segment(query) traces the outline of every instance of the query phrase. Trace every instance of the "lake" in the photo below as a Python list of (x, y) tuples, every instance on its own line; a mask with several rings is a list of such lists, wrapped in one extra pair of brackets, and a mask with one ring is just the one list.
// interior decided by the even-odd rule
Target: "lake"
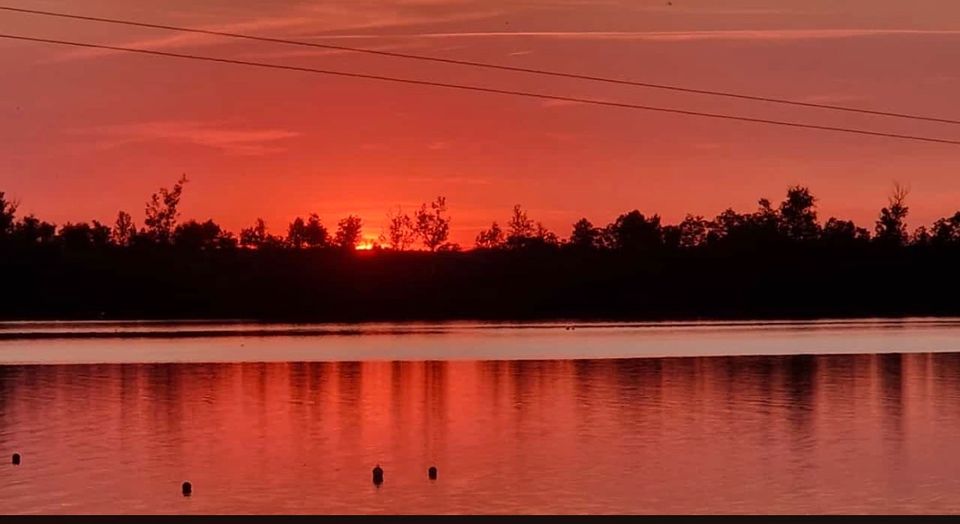
[[(960, 319), (908, 319), (851, 321), (614, 323), (281, 325), (234, 322), (0, 322), (0, 513), (960, 513)], [(371, 482), (371, 467), (383, 465), (385, 480), (379, 488)], [(179, 484), (188, 479), (195, 486), (192, 497), (181, 496)], [(9, 464), (14, 451), (24, 457), (19, 467)], [(440, 470), (436, 481), (426, 477), (430, 465)]]

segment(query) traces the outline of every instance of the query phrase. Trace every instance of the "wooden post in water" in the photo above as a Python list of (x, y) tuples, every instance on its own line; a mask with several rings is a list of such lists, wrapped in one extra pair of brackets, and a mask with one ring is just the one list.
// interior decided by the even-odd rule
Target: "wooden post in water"
[(182, 483), (182, 492), (183, 496), (190, 496), (192, 493), (192, 484), (188, 481), (186, 481)]
[(383, 470), (378, 463), (372, 471), (372, 475), (373, 483), (378, 486), (383, 483)]
[(438, 471), (436, 467), (435, 466), (431, 466), (428, 470), (428, 475), (429, 479), (433, 480), (437, 480)]
[(11, 460), (13, 465), (20, 465), (21, 461), (21, 455), (18, 453), (13, 453), (12, 458)]

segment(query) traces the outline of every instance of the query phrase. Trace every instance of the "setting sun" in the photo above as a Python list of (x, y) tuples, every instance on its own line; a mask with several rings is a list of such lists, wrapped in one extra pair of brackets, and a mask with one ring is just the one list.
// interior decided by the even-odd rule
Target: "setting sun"
[(373, 237), (364, 237), (357, 245), (355, 249), (359, 251), (368, 251), (372, 250), (376, 247), (377, 243), (377, 239)]

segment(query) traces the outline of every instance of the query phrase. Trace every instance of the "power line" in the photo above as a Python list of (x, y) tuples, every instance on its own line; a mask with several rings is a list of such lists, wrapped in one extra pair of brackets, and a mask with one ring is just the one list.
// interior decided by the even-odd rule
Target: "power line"
[(175, 26), (118, 19), (80, 15), (5, 6), (0, 6), (0, 10), (28, 14), (166, 30), (283, 44), (352, 52), (457, 65), (591, 81), (696, 94), (830, 110), (959, 125), (960, 120), (911, 114), (889, 111), (874, 110), (829, 104), (824, 104), (714, 90), (702, 89), (581, 74), (505, 65), (394, 52), (259, 36), (228, 32)]
[(547, 100), (552, 100), (630, 109), (694, 116), (827, 131), (955, 145), (960, 145), (960, 141), (921, 136), (880, 132), (858, 129), (741, 116), (625, 103), (601, 100), (483, 87), (351, 72), (328, 70), (288, 65), (275, 64), (170, 52), (70, 41), (22, 36), (0, 33), (0, 38), (14, 40), (125, 52), (146, 55), (176, 58), (281, 70), (285, 70), (344, 77), (365, 79), (424, 86), (517, 96)]

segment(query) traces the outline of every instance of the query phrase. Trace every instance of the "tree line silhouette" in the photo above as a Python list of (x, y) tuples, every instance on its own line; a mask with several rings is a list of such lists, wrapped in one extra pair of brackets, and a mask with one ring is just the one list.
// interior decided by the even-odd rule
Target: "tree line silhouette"
[(0, 305), (2, 318), (223, 318), (339, 320), (420, 319), (783, 317), (943, 314), (959, 313), (957, 264), (960, 260), (960, 212), (907, 232), (908, 190), (897, 184), (870, 230), (837, 218), (819, 222), (816, 199), (807, 187), (791, 186), (779, 205), (760, 198), (756, 211), (743, 213), (728, 209), (711, 220), (689, 214), (677, 224), (663, 224), (660, 217), (632, 209), (601, 228), (580, 218), (565, 239), (550, 231), (517, 204), (502, 228), (497, 221), (477, 234), (473, 250), (465, 250), (449, 240), (451, 219), (443, 196), (407, 214), (401, 209), (388, 213), (386, 229), (372, 247), (378, 256), (358, 257), (354, 252), (364, 239), (362, 218), (351, 215), (340, 220), (331, 234), (317, 214), (292, 220), (283, 236), (270, 234), (262, 218), (235, 235), (212, 221), (180, 220), (179, 207), (187, 180), (183, 176), (170, 188), (160, 188), (146, 203), (143, 224), (138, 228), (130, 214), (120, 210), (112, 227), (96, 221), (54, 225), (32, 215), (17, 217), (17, 204), (0, 192), (0, 270), (8, 279), (9, 299)]

